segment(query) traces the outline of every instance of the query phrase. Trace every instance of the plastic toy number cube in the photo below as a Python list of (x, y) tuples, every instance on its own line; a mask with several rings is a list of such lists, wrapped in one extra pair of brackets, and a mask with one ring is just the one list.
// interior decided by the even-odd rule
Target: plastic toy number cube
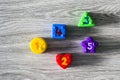
[(30, 41), (30, 48), (32, 52), (36, 54), (40, 54), (46, 51), (47, 47), (47, 41), (46, 43), (45, 39), (38, 37), (34, 38)]
[(52, 29), (52, 38), (55, 39), (65, 39), (66, 37), (66, 25), (64, 24), (53, 24)]
[(96, 52), (96, 47), (100, 44), (98, 42), (93, 39), (93, 38), (89, 36), (90, 37), (88, 37), (84, 40), (82, 41), (81, 46), (82, 44), (82, 49), (84, 53), (91, 53), (92, 54)]
[(68, 53), (60, 53), (56, 55), (56, 61), (58, 65), (64, 69), (65, 69), (71, 65), (72, 61), (72, 54)]
[(91, 27), (95, 26), (93, 19), (91, 17), (88, 12), (85, 11), (82, 15), (82, 16), (78, 24), (78, 26), (79, 28), (84, 27)]

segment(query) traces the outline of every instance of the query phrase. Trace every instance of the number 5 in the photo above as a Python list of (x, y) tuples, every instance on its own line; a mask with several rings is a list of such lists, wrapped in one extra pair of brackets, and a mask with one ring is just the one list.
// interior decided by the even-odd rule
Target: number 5
[(94, 44), (95, 43), (88, 43), (88, 45), (87, 49), (90, 50), (93, 48)]

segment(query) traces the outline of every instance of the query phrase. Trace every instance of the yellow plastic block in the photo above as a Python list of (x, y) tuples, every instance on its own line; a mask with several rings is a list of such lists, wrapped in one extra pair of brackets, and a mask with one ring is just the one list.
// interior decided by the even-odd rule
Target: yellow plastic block
[(40, 54), (46, 51), (47, 47), (47, 42), (42, 38), (36, 37), (38, 38), (33, 38), (30, 43), (30, 48), (32, 52), (36, 54)]

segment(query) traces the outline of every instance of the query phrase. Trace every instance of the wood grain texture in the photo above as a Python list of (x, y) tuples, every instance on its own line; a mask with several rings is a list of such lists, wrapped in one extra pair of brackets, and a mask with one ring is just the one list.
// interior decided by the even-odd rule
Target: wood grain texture
[[(120, 0), (0, 0), (0, 80), (120, 80)], [(29, 44), (30, 40), (35, 37), (44, 37), (47, 41), (49, 45), (49, 49), (44, 54), (40, 55), (34, 55), (29, 49)], [(83, 55), (81, 50), (80, 43), (83, 39), (87, 37), (87, 36), (91, 36), (101, 44), (97, 49), (97, 53), (93, 55)], [(66, 40), (55, 40), (51, 39), (51, 25), (54, 23), (63, 23), (67, 24), (67, 31), (68, 31)], [(67, 70), (63, 70), (57, 65), (55, 61), (55, 57), (57, 53), (62, 53), (64, 52), (69, 52), (73, 54), (73, 61), (71, 66)], [(78, 29), (76, 26), (80, 18), (83, 11), (90, 11), (90, 14), (93, 18), (95, 22), (96, 26), (94, 28)]]

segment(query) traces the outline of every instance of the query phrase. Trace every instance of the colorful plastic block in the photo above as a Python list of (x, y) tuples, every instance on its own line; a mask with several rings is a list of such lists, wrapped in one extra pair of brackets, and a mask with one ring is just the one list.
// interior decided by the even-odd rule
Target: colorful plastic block
[(92, 19), (88, 13), (89, 12), (84, 12), (78, 24), (78, 27), (91, 27), (95, 26), (95, 25)]
[(57, 54), (56, 57), (56, 61), (58, 65), (64, 69), (65, 69), (70, 66), (70, 65), (72, 61), (72, 54), (68, 53), (60, 53), (62, 54)]
[(53, 24), (52, 29), (52, 38), (55, 39), (65, 39), (66, 37), (66, 25), (64, 24)]
[(96, 51), (96, 47), (98, 46), (98, 42), (95, 41), (95, 39), (94, 41), (92, 37), (88, 37), (86, 40), (82, 41), (81, 46), (82, 44), (82, 49), (84, 53), (95, 53)]
[(30, 48), (32, 52), (36, 54), (40, 54), (46, 51), (47, 47), (47, 42), (42, 38), (36, 37), (38, 38), (33, 38), (30, 43)]

